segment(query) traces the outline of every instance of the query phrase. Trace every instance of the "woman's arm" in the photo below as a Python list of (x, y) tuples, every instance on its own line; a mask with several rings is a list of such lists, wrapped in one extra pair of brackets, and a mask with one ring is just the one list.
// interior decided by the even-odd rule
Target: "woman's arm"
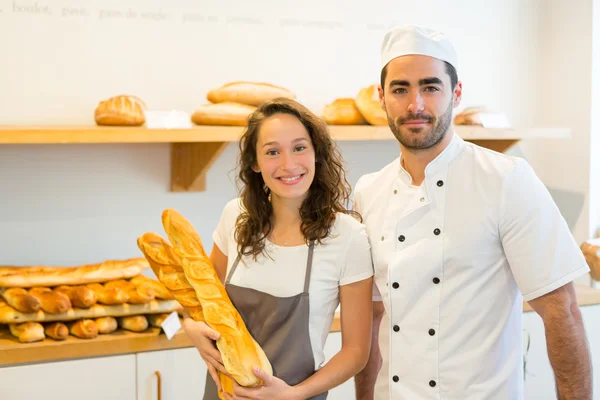
[(372, 278), (364, 280), (340, 287), (341, 318), (342, 348), (327, 364), (308, 379), (294, 387), (298, 399), (305, 399), (324, 392), (341, 384), (354, 376), (364, 368), (369, 358), (371, 335), (372, 311)]

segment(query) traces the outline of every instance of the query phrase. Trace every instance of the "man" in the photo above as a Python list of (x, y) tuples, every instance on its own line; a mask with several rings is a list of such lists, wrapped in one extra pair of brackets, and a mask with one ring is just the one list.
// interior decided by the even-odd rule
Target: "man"
[(522, 342), (522, 301), (527, 301), (543, 320), (549, 357), (555, 376), (559, 399), (592, 399), (591, 361), (580, 311), (577, 304), (572, 281), (589, 269), (565, 222), (546, 189), (525, 160), (490, 151), (464, 141), (451, 130), (452, 111), (461, 101), (462, 85), (456, 76), (457, 56), (450, 42), (440, 33), (416, 26), (406, 26), (391, 30), (383, 40), (380, 97), (381, 108), (387, 113), (389, 125), (400, 146), (400, 157), (378, 172), (360, 177), (355, 189), (356, 208), (361, 214), (370, 236), (375, 273), (374, 306), (375, 315), (371, 355), (368, 365), (355, 379), (358, 400), (375, 399), (379, 400), (472, 399), (523, 399)]

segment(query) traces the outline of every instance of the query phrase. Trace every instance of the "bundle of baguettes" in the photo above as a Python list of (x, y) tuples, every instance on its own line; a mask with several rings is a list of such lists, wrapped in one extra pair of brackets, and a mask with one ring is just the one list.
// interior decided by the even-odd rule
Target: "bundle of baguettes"
[[(239, 313), (235, 308), (208, 257), (205, 252), (200, 238), (190, 222), (175, 210), (168, 209), (163, 212), (162, 219), (163, 226), (172, 246), (155, 233), (147, 233), (138, 238), (138, 245), (148, 260), (157, 277), (165, 285), (190, 313), (194, 320), (204, 320), (208, 326), (220, 333), (220, 338), (215, 342), (222, 356), (224, 367), (240, 386), (252, 387), (259, 386), (262, 382), (252, 372), (253, 366), (258, 366), (272, 375), (272, 367), (263, 350), (251, 335)], [(224, 391), (232, 395), (233, 383), (228, 376), (218, 373)], [(223, 395), (219, 392), (219, 398), (224, 399)], [(194, 292), (197, 301), (192, 300)]]
[(207, 94), (207, 98), (209, 104), (200, 105), (193, 113), (191, 119), (194, 124), (199, 125), (218, 125), (245, 126), (249, 117), (261, 103), (280, 97), (295, 99), (296, 97), (295, 93), (285, 88), (279, 86), (261, 82), (239, 81), (235, 81), (210, 90)]
[(97, 283), (120, 279), (128, 279), (139, 275), (150, 266), (146, 260), (140, 257), (123, 260), (110, 260), (99, 263), (72, 267), (11, 267), (0, 267), (0, 287), (19, 287), (23, 288), (38, 287), (50, 287), (64, 285), (80, 285), (90, 283)]

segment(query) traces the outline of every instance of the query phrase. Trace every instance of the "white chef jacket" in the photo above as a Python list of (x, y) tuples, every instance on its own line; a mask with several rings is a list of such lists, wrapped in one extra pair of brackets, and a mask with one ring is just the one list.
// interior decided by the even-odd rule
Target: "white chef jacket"
[(453, 139), (447, 148), (426, 167), (424, 183), (417, 187), (411, 185), (412, 178), (401, 166), (399, 157), (380, 171), (360, 177), (355, 188), (355, 207), (362, 215), (371, 243), (375, 274), (374, 300), (382, 300), (386, 311), (380, 330), (380, 346), (384, 364), (377, 379), (375, 400), (470, 399), (523, 399), (522, 302), (537, 298), (590, 271), (581, 252), (548, 191), (525, 160), (504, 155), (466, 142), (453, 133)]

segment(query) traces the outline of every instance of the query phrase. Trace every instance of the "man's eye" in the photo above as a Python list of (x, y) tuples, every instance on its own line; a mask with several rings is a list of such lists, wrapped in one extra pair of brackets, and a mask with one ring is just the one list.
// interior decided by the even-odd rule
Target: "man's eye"
[(398, 88), (393, 91), (395, 93), (406, 93), (406, 89), (404, 88)]
[(436, 92), (440, 90), (436, 87), (430, 86), (425, 88), (425, 91)]

